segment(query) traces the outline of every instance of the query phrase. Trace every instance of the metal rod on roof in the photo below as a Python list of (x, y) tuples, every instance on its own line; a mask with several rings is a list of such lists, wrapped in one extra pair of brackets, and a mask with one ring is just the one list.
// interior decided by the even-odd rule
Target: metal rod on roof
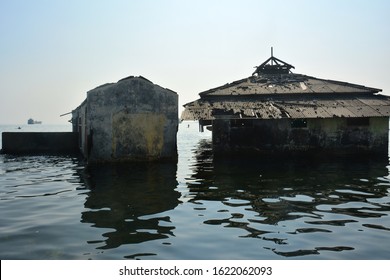
[(61, 114), (60, 117), (70, 114), (72, 114), (72, 112), (67, 112), (69, 113)]

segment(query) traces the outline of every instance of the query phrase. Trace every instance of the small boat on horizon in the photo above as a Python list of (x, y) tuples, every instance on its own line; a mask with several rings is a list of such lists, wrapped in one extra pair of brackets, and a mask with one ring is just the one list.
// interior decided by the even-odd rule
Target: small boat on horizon
[(30, 124), (42, 124), (42, 121), (36, 121), (31, 118), (29, 119), (28, 119), (27, 123)]

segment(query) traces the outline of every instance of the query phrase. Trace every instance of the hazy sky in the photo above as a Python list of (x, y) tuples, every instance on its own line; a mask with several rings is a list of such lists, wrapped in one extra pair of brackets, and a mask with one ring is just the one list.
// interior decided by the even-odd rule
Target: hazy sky
[(106, 1), (90, 0), (0, 0), (0, 124), (24, 124), (30, 117), (48, 123), (60, 124), (68, 121), (71, 116), (59, 117), (77, 107), (86, 97), (87, 91), (107, 82), (114, 82), (131, 75), (141, 75), (161, 86), (176, 91), (179, 95), (179, 113), (183, 104), (198, 99), (198, 93), (251, 75), (255, 67), (270, 57), (270, 46), (274, 46), (274, 56), (295, 66), (294, 72), (322, 78), (339, 80), (383, 89), (383, 94), (390, 95), (390, 1), (382, 0), (359, 1), (355, 0), (296, 1), (254, 0), (224, 1), (202, 0), (129, 1), (110, 0)]

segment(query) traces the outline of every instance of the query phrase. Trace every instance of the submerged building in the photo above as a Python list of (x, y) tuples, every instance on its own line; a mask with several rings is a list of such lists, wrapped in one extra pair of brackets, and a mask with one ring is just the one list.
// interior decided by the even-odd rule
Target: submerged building
[(271, 54), (270, 58), (257, 67), (251, 76), (199, 93), (201, 99), (185, 104), (181, 119), (186, 120), (198, 120), (201, 130), (206, 126), (211, 127), (214, 153), (256, 152), (264, 154), (271, 154), (280, 153), (284, 154), (308, 152), (312, 154), (358, 154), (363, 153), (387, 155), (388, 149), (389, 120), (390, 112), (390, 97), (378, 94), (383, 90), (355, 84), (331, 80), (321, 79), (301, 74), (292, 73), (293, 66), (275, 57)]
[(73, 132), (78, 132), (80, 150), (88, 162), (148, 160), (177, 159), (177, 150), (176, 137), (178, 126), (178, 96), (176, 92), (158, 86), (141, 76), (137, 77), (131, 76), (114, 83), (105, 84), (87, 92), (87, 97), (81, 105), (72, 111)]

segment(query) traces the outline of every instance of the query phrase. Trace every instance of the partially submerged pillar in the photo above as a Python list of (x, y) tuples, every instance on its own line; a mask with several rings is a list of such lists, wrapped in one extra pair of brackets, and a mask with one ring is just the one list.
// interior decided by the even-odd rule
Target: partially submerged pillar
[(113, 161), (158, 160), (177, 159), (177, 145), (176, 140), (178, 125), (178, 96), (176, 92), (159, 86), (142, 77), (135, 77), (131, 76), (114, 83), (103, 85), (87, 92), (87, 98), (79, 107), (72, 111), (73, 131), (79, 132), (79, 145), (82, 152), (89, 162)]

